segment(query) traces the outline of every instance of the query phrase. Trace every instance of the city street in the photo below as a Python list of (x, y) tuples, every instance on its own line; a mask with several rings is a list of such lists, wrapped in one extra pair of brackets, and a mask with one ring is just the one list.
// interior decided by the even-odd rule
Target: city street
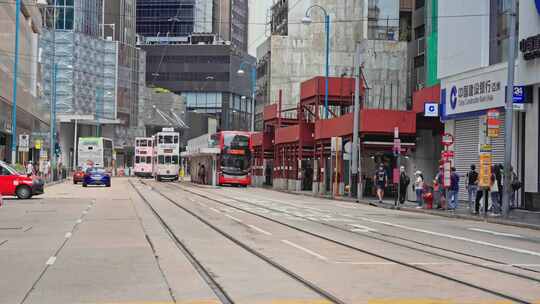
[(342, 303), (540, 303), (540, 234), (536, 230), (373, 207), (366, 205), (288, 194), (260, 188), (212, 187), (176, 182), (158, 183), (151, 179), (114, 178), (111, 187), (87, 187), (65, 183), (48, 187), (45, 194), (29, 200), (5, 199), (0, 211), (0, 268), (5, 279), (0, 281), (0, 303), (149, 303), (243, 303), (247, 304)]

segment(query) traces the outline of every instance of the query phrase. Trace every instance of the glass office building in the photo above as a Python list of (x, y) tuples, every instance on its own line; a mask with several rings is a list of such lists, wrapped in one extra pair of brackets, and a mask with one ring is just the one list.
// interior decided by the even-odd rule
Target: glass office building
[(136, 22), (137, 34), (146, 37), (163, 37), (167, 36), (171, 37), (188, 36), (194, 31), (194, 18), (195, 0), (137, 0), (137, 17)]

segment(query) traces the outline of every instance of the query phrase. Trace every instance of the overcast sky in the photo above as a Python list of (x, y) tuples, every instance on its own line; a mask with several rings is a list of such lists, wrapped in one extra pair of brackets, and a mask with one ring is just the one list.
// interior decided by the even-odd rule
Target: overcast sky
[(265, 28), (266, 17), (268, 10), (272, 4), (273, 0), (249, 0), (249, 6), (250, 10), (249, 15), (249, 53), (254, 56), (256, 56), (256, 49), (258, 45), (262, 43), (265, 39)]

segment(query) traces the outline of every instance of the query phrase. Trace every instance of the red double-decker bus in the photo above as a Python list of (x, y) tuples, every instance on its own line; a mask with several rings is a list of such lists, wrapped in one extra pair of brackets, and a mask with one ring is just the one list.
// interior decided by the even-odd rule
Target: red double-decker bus
[(217, 161), (217, 176), (219, 185), (237, 185), (248, 186), (251, 182), (252, 141), (250, 132), (236, 131), (224, 131), (213, 134), (211, 137), (211, 146), (221, 149)]

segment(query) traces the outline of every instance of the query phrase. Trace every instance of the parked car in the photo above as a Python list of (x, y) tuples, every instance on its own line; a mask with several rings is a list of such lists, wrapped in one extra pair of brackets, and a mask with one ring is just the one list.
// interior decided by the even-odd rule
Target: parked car
[(42, 179), (34, 176), (29, 176), (16, 170), (11, 166), (0, 160), (0, 193), (4, 196), (16, 196), (20, 199), (28, 199), (35, 195), (44, 194), (44, 183)]
[(110, 187), (111, 185), (111, 178), (110, 173), (109, 173), (103, 169), (95, 168), (90, 168), (85, 173), (82, 186), (86, 187), (89, 185), (105, 185), (106, 187)]
[(73, 174), (73, 182), (74, 184), (78, 184), (79, 182), (83, 182), (84, 180), (85, 173), (81, 167), (79, 167)]

